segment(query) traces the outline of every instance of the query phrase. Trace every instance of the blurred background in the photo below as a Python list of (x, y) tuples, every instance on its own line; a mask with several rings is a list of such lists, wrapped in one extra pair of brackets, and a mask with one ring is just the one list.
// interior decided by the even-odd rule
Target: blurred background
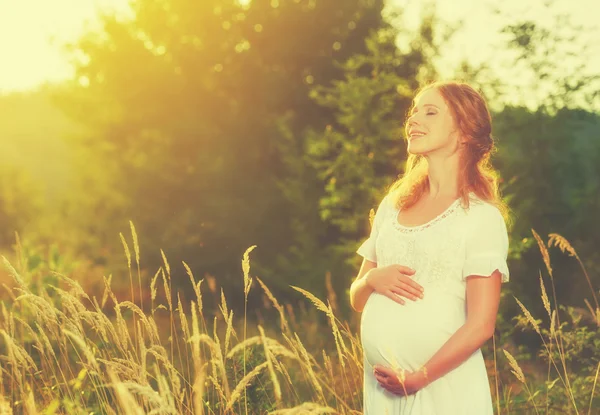
[[(531, 305), (532, 314), (543, 310), (539, 300), (539, 271), (547, 272), (531, 229), (543, 237), (556, 232), (569, 240), (588, 270), (592, 283), (598, 286), (600, 231), (600, 30), (593, 0), (552, 1), (398, 0), (69, 0), (0, 0), (0, 246), (4, 256), (13, 257), (17, 236), (31, 268), (42, 262), (61, 267), (82, 282), (87, 290), (102, 290), (102, 276), (112, 275), (114, 291), (128, 290), (127, 263), (119, 233), (130, 235), (130, 220), (139, 238), (144, 286), (149, 288), (151, 278), (162, 264), (161, 248), (171, 263), (174, 286), (190, 291), (182, 262), (227, 294), (233, 308), (243, 303), (241, 256), (249, 246), (258, 245), (251, 255), (252, 273), (266, 282), (279, 299), (297, 298), (288, 287), (296, 284), (324, 298), (329, 280), (343, 314), (351, 315), (346, 293), (362, 259), (354, 252), (369, 232), (369, 210), (376, 207), (386, 187), (402, 173), (406, 156), (402, 127), (415, 90), (430, 80), (462, 79), (483, 91), (493, 112), (493, 132), (499, 149), (492, 159), (502, 178), (502, 192), (512, 210), (510, 266), (512, 279), (503, 289)], [(558, 301), (584, 308), (593, 293), (575, 258), (551, 249)], [(502, 313), (516, 313), (516, 306), (510, 297)]]

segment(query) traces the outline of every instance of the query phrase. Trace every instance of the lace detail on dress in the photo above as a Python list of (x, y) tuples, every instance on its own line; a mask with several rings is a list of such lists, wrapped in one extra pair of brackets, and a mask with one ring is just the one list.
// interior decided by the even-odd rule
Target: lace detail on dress
[(396, 207), (394, 210), (393, 221), (394, 227), (401, 232), (406, 233), (411, 233), (421, 231), (430, 227), (441, 221), (445, 218), (451, 215), (456, 209), (459, 205), (461, 199), (459, 198), (454, 201), (446, 210), (436, 217), (428, 222), (424, 224), (416, 226), (412, 226), (408, 227), (400, 224), (398, 221), (398, 216), (400, 209)]

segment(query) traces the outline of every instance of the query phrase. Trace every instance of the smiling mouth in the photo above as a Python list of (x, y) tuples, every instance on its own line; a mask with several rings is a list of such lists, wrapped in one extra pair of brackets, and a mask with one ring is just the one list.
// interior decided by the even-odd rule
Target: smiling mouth
[(426, 135), (427, 134), (412, 134), (414, 135), (410, 135), (409, 140), (410, 141), (417, 139)]

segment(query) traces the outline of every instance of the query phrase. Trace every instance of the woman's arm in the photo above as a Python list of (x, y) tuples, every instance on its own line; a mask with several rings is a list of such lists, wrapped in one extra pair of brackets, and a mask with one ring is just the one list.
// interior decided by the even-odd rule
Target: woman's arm
[(475, 275), (467, 277), (467, 322), (455, 332), (452, 336), (424, 366), (423, 370), (419, 371), (418, 375), (424, 386), (436, 380), (455, 368), (465, 361), (493, 335), (499, 305), (501, 286), (501, 273), (496, 269), (489, 278)]
[(366, 259), (363, 259), (359, 272), (355, 280), (351, 285), (350, 290), (350, 301), (352, 308), (356, 311), (361, 312), (366, 304), (368, 298), (373, 291), (373, 289), (367, 283), (367, 276), (368, 272), (377, 267), (376, 263)]

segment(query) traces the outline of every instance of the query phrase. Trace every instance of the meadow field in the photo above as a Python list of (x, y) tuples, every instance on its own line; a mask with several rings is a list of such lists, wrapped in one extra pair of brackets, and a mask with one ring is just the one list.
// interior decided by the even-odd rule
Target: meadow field
[[(163, 264), (149, 281), (142, 278), (138, 240), (132, 223), (129, 243), (121, 233), (129, 275), (103, 277), (104, 289), (93, 294), (82, 288), (90, 285), (62, 273), (56, 256), (40, 262), (27, 254), (18, 241), (13, 259), (2, 257), (4, 269), (13, 282), (5, 282), (0, 321), (0, 352), (2, 376), (0, 414), (360, 414), (362, 406), (362, 354), (357, 319), (342, 321), (335, 314), (341, 293), (334, 292), (327, 277), (328, 298), (321, 300), (298, 286), (289, 288), (298, 292), (299, 302), (280, 304), (260, 278), (251, 274), (250, 246), (242, 259), (239, 287), (246, 301), (244, 306), (229, 304), (223, 291), (218, 291), (214, 279), (198, 279), (185, 263), (190, 290), (172, 291), (173, 274), (168, 260), (162, 251)], [(578, 259), (577, 254), (565, 239), (553, 233), (546, 243), (534, 232), (550, 279), (548, 290), (540, 272), (540, 299), (548, 315), (536, 319), (518, 299), (504, 297), (502, 301), (516, 301), (523, 313), (512, 321), (498, 321), (497, 333), (484, 349), (495, 407), (498, 414), (596, 414), (600, 406), (597, 389), (600, 349), (600, 309), (586, 300), (587, 311), (555, 303), (554, 277), (546, 245), (554, 245)], [(537, 353), (506, 341), (510, 328), (539, 334), (541, 346)], [(247, 310), (248, 295), (257, 291), (264, 301), (261, 310)], [(220, 301), (217, 309), (207, 311), (202, 300), (208, 296)], [(112, 285), (122, 287), (117, 294)]]

